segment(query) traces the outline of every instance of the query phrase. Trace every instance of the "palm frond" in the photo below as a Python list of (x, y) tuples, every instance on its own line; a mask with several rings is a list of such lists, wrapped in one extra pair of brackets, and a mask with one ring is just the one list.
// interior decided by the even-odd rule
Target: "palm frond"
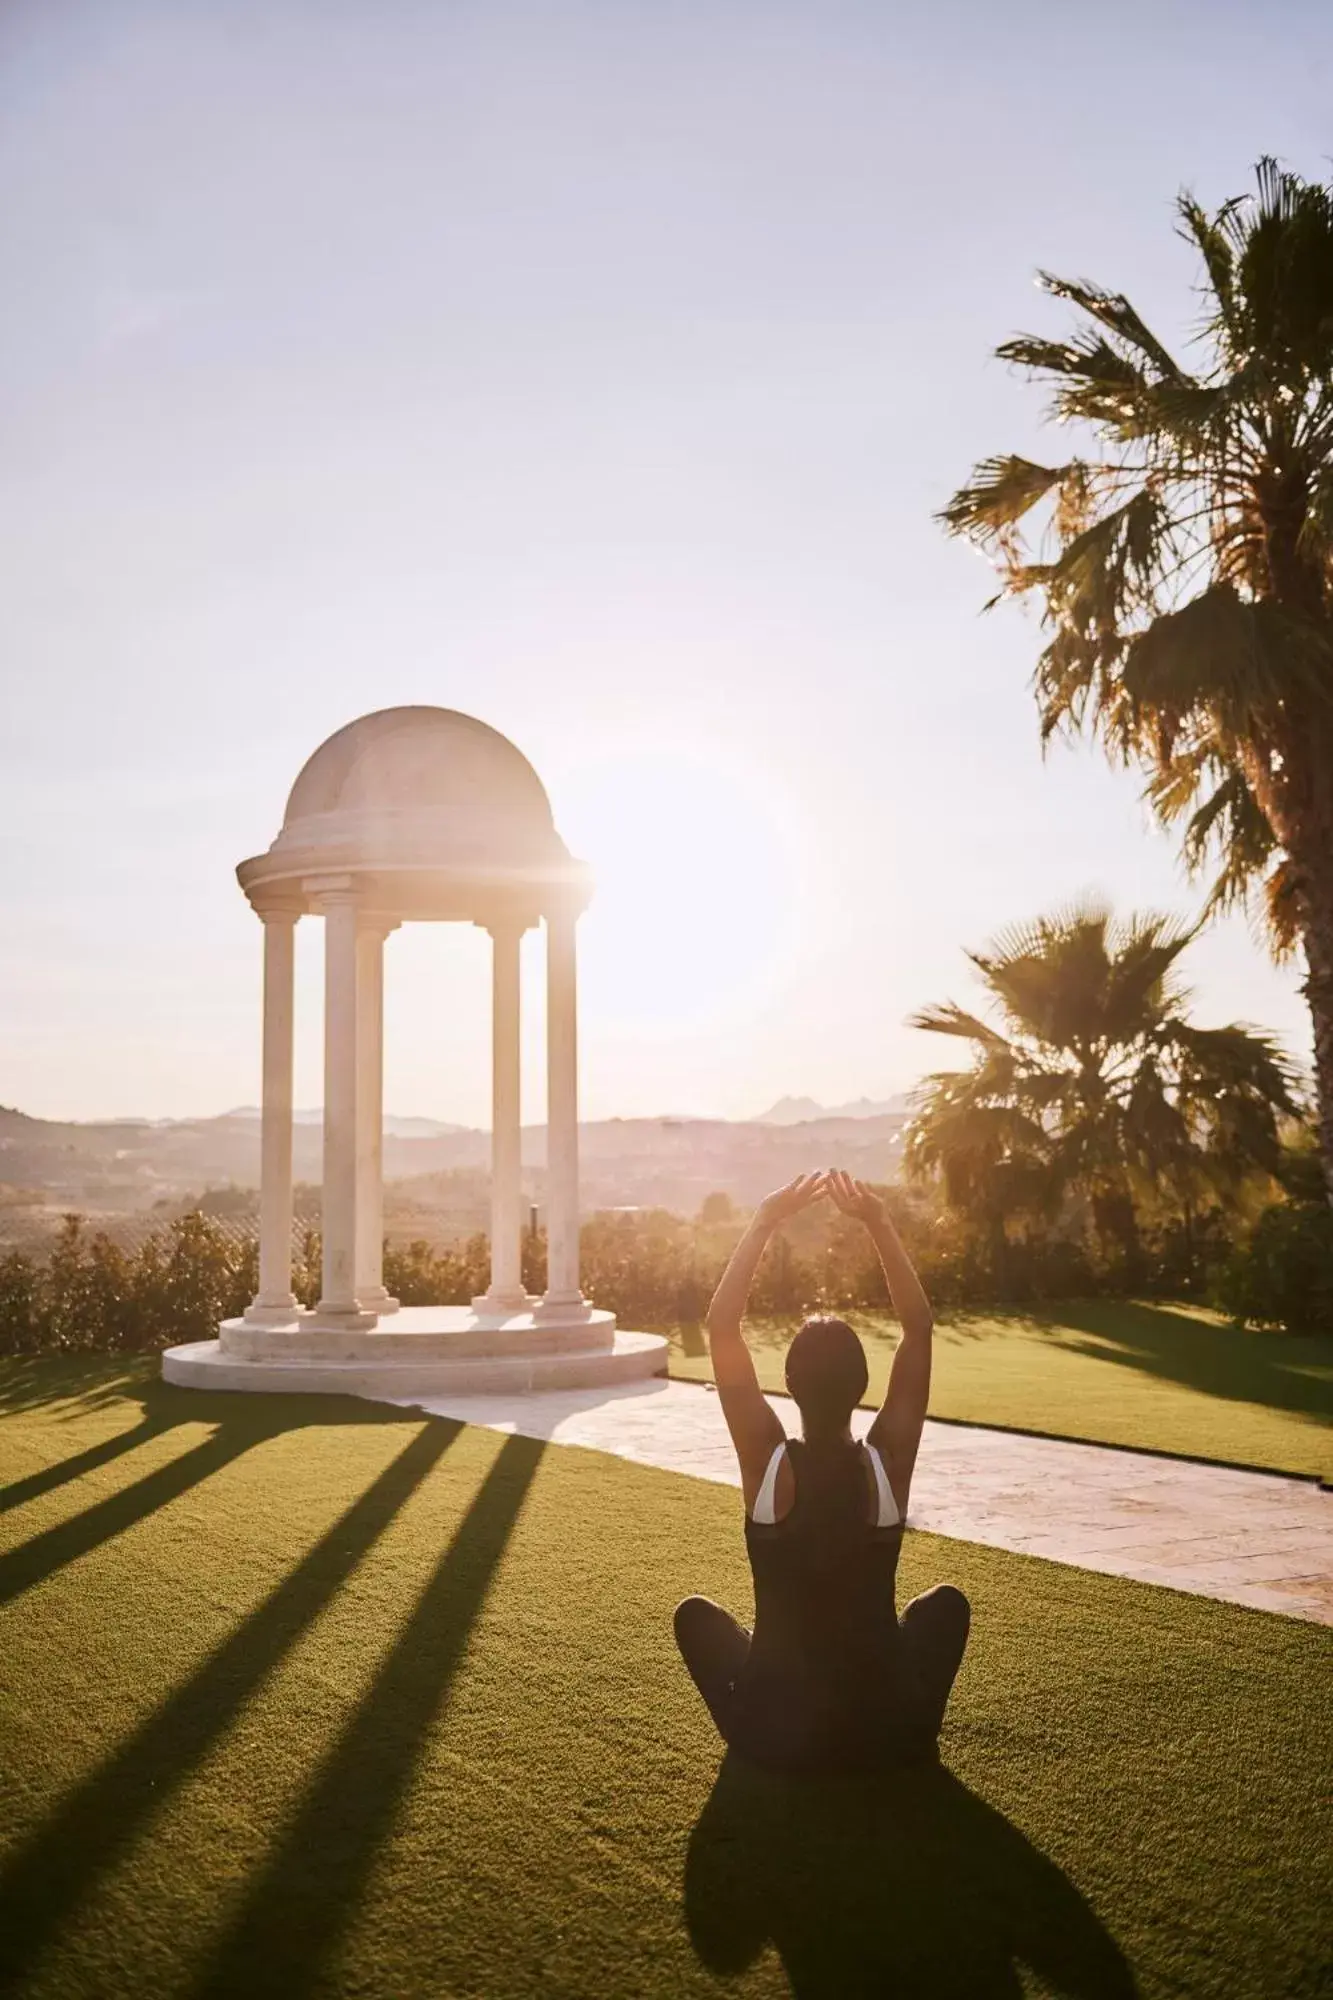
[(1261, 903), (1270, 946), (1274, 957), (1280, 963), (1292, 957), (1300, 944), (1303, 931), (1303, 919), (1296, 874), (1290, 861), (1284, 858), (1277, 861), (1261, 885)]
[(1298, 1071), (1275, 1039), (1237, 1022), (1221, 1029), (1204, 1030), (1179, 1024), (1173, 1041), (1178, 1070), (1177, 1099), (1198, 1130), (1201, 1154), (1219, 1192), (1258, 1169), (1273, 1173), (1280, 1163), (1280, 1121), (1299, 1113)]
[(1143, 1184), (1155, 1186), (1167, 1171), (1186, 1162), (1191, 1150), (1189, 1122), (1183, 1110), (1168, 1091), (1167, 1080), (1154, 1050), (1144, 1052), (1132, 1078), (1125, 1102), (1122, 1128), (1128, 1161)]
[(1013, 454), (983, 460), (974, 468), (971, 483), (959, 489), (936, 517), (952, 535), (964, 535), (984, 546), (994, 542), (1007, 529), (1012, 528), (1036, 503), (1069, 479), (1077, 463), (1049, 468)]
[(1101, 1035), (1103, 1006), (1109, 970), (1106, 940), (1108, 917), (1096, 910), (1080, 913), (1072, 920), (1044, 920), (1036, 926), (1036, 940), (1025, 940), (1021, 932), (997, 940), (998, 951), (967, 954), (1001, 1004), (1014, 1031), (1063, 1051), (1083, 1050)]
[(1110, 292), (1090, 282), (1066, 280), (1042, 270), (1039, 274), (1039, 284), (1049, 295), (1069, 301), (1142, 354), (1166, 377), (1181, 377), (1183, 373), (1168, 350), (1149, 329), (1124, 294)]
[(985, 972), (990, 964), (1025, 959), (1059, 949), (1062, 941), (1087, 926), (1106, 927), (1113, 921), (1109, 904), (1100, 894), (1085, 893), (1036, 918), (1009, 923), (995, 934), (984, 953), (969, 952), (965, 954), (976, 967)]
[[(921, 1108), (904, 1134), (904, 1168), (909, 1178), (918, 1182), (940, 1176), (950, 1205), (963, 1210), (994, 1210), (1014, 1201), (1019, 1192), (1013, 1175), (1016, 1167), (1041, 1170), (1048, 1148), (1043, 1128), (1014, 1106), (978, 1105), (968, 1095), (966, 1079), (947, 1073), (928, 1079)], [(1040, 1171), (1027, 1177), (1046, 1189)]]
[(1238, 197), (1225, 204), (1216, 216), (1210, 216), (1190, 194), (1182, 193), (1177, 203), (1181, 235), (1197, 249), (1202, 259), (1217, 308), (1216, 319), (1228, 332), (1234, 328), (1235, 300), (1235, 251), (1227, 228), (1243, 198)]
[(1216, 1028), (1202, 1028), (1177, 1020), (1163, 1031), (1162, 1045), (1169, 1045), (1179, 1061), (1181, 1094), (1209, 1103), (1228, 1093), (1251, 1092), (1275, 1110), (1290, 1114), (1298, 1109), (1295, 1091), (1298, 1071), (1276, 1038), (1243, 1022)]
[(1060, 732), (1076, 733), (1086, 726), (1097, 726), (1107, 738), (1126, 734), (1114, 715), (1124, 705), (1116, 693), (1116, 683), (1107, 670), (1105, 635), (1090, 636), (1061, 623), (1040, 657), (1033, 681), (1039, 709), (1042, 749)]
[(1001, 1034), (979, 1017), (965, 1011), (952, 1002), (926, 1006), (908, 1017), (906, 1025), (923, 1031), (958, 1036), (995, 1050), (1008, 1050), (1009, 1044)]
[(1305, 511), (1298, 544), (1301, 554), (1327, 570), (1333, 570), (1333, 450), (1324, 460), (1312, 469), (1307, 487)]
[(996, 358), (1054, 385), (1050, 412), (1058, 422), (1085, 421), (1102, 428), (1112, 437), (1137, 435), (1144, 399), (1150, 395), (1154, 382), (1130, 358), (1102, 338), (1087, 331), (1062, 342), (1025, 334), (1015, 336), (996, 347)]
[[(1291, 957), (1300, 942), (1302, 916), (1295, 870), (1281, 853), (1277, 838), (1243, 769), (1222, 759), (1213, 741), (1206, 739), (1160, 769), (1149, 784), (1146, 796), (1165, 825), (1189, 813), (1182, 840), (1182, 854), (1191, 873), (1199, 874), (1215, 862), (1216, 869), (1200, 916), (1201, 925), (1220, 912), (1247, 909), (1256, 920), (1277, 963)], [(1200, 799), (1200, 792), (1210, 775), (1213, 787)]]
[(1213, 767), (1212, 751), (1206, 741), (1193, 740), (1186, 743), (1177, 743), (1169, 756), (1163, 758), (1150, 773), (1143, 795), (1161, 824), (1167, 827), (1197, 807), (1201, 790), (1210, 777)]
[(1262, 868), (1273, 851), (1274, 837), (1270, 825), (1256, 801), (1243, 771), (1233, 766), (1192, 813), (1183, 835), (1182, 848), (1186, 862), (1193, 870), (1203, 866), (1212, 847), (1218, 842), (1248, 870)]
[(1104, 1028), (1108, 1039), (1125, 1045), (1152, 1031), (1158, 1023), (1184, 1006), (1189, 997), (1185, 989), (1170, 976), (1179, 958), (1198, 935), (1199, 924), (1186, 925), (1164, 916), (1141, 913), (1111, 936), (1111, 963), (1104, 1008)]
[(1266, 156), (1256, 168), (1258, 199), (1247, 214), (1238, 262), (1238, 290), (1244, 301), (1246, 334), (1252, 349), (1263, 350), (1284, 370), (1327, 372), (1333, 361), (1333, 188), (1303, 181)]
[(1182, 726), (1191, 715), (1220, 714), (1229, 733), (1245, 736), (1283, 694), (1285, 659), (1273, 659), (1256, 605), (1243, 602), (1233, 583), (1217, 583), (1177, 610), (1158, 616), (1145, 630), (1132, 636), (1125, 650), (1123, 676), (1126, 692), (1137, 715), (1157, 730), (1162, 755), (1169, 756)]
[(1117, 634), (1124, 620), (1144, 604), (1151, 592), (1154, 571), (1159, 559), (1165, 512), (1161, 495), (1150, 486), (1144, 486), (1075, 535), (1052, 564), (1028, 567), (1023, 573), (1023, 588), (1041, 584), (1051, 613), (1064, 627), (1084, 635)]

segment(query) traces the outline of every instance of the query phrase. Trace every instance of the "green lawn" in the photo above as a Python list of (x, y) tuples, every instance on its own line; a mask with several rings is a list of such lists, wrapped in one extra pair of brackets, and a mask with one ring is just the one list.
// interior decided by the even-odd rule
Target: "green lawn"
[(744, 1611), (748, 1592), (735, 1493), (613, 1460), (348, 1401), (209, 1397), (161, 1388), (144, 1369), (11, 1362), (0, 1367), (0, 1985), (43, 1997), (367, 1995), (367, 2000), (726, 1994), (984, 2000), (1035, 1992), (1101, 2000), (1197, 1995), (1264, 2000), (1326, 1991), (1327, 1825), (1319, 1811), (1330, 1759), (1329, 1634), (1315, 1627), (918, 1534), (903, 1552), (907, 1591), (952, 1576), (974, 1600), (974, 1635), (945, 1734), (946, 1770), (891, 1784), (795, 1787), (727, 1768), (671, 1647), (671, 1605), (698, 1587)]
[[(930, 1414), (951, 1420), (990, 1424), (1328, 1478), (1333, 1474), (1333, 1338), (1245, 1332), (1203, 1309), (1102, 1300), (1060, 1305), (1038, 1313), (956, 1317), (937, 1327)], [(784, 1350), (794, 1328), (791, 1322), (751, 1321), (746, 1324), (763, 1386), (781, 1391)], [(887, 1314), (849, 1314), (865, 1340), (870, 1362), (869, 1402), (880, 1401), (897, 1328)], [(670, 1372), (701, 1380), (711, 1374), (701, 1334), (687, 1328), (674, 1334)]]

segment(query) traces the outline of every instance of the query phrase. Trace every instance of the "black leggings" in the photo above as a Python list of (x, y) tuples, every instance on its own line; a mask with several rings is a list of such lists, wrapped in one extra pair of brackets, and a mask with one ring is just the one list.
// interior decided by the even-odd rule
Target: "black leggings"
[[(953, 1585), (940, 1584), (909, 1602), (899, 1617), (899, 1630), (907, 1676), (915, 1691), (913, 1731), (930, 1745), (939, 1735), (947, 1702), (966, 1647), (970, 1624), (970, 1604), (964, 1593)], [(674, 1615), (675, 1637), (685, 1664), (723, 1739), (727, 1741), (733, 1687), (748, 1657), (752, 1636), (728, 1613), (710, 1600), (695, 1596), (680, 1603)]]

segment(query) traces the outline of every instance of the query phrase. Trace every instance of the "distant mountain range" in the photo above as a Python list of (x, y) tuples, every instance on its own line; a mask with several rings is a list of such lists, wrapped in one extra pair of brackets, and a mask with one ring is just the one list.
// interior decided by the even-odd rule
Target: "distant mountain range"
[(865, 1097), (833, 1107), (823, 1106), (811, 1097), (784, 1096), (753, 1122), (762, 1124), (786, 1126), (838, 1119), (863, 1119), (905, 1114), (910, 1111), (912, 1100), (910, 1093), (901, 1093), (883, 1100), (875, 1100)]
[[(386, 1136), (402, 1138), (436, 1138), (468, 1131), (469, 1127), (418, 1116), (407, 1116), (385, 1113), (383, 1127)], [(292, 1114), (294, 1125), (322, 1127), (323, 1115), (321, 1107), (295, 1109)], [(243, 1106), (223, 1114), (224, 1118), (259, 1121), (262, 1115), (259, 1107)]]
[[(881, 1181), (896, 1177), (905, 1115), (897, 1099), (888, 1110), (865, 1101), (828, 1112), (812, 1100), (786, 1099), (761, 1121), (661, 1117), (591, 1121), (580, 1126), (583, 1209), (654, 1206), (693, 1215), (706, 1195), (722, 1191), (745, 1207), (802, 1171), (838, 1163), (862, 1178)], [(259, 1180), (260, 1124), (256, 1109), (244, 1106), (220, 1117), (171, 1121), (123, 1120), (89, 1123), (46, 1121), (0, 1106), (0, 1243), (48, 1231), (67, 1210), (100, 1220), (176, 1209), (211, 1189), (254, 1190)], [(424, 1118), (396, 1116), (386, 1119), (383, 1166), (401, 1201), (439, 1215), (467, 1215), (483, 1226), (490, 1164), (490, 1133)], [(318, 1111), (297, 1113), (293, 1149), (296, 1181), (316, 1187), (322, 1175), (322, 1121)], [(528, 1126), (521, 1137), (526, 1198), (539, 1203), (544, 1189), (546, 1138), (544, 1126)]]

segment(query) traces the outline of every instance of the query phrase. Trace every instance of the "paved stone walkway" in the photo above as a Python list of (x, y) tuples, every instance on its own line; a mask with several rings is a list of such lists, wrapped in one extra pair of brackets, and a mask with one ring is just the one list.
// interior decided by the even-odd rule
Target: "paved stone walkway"
[[(928, 1422), (915, 1475), (908, 1521), (918, 1529), (1333, 1625), (1333, 1496), (1307, 1481), (998, 1431)], [(737, 1487), (738, 1470), (715, 1392), (696, 1384), (655, 1378), (598, 1391), (560, 1391), (506, 1398), (463, 1396), (432, 1398), (406, 1405), (502, 1431), (595, 1449), (638, 1462)], [(786, 1398), (769, 1398), (788, 1430), (796, 1429), (795, 1413)], [(863, 1435), (873, 1413), (861, 1411), (854, 1427)]]

